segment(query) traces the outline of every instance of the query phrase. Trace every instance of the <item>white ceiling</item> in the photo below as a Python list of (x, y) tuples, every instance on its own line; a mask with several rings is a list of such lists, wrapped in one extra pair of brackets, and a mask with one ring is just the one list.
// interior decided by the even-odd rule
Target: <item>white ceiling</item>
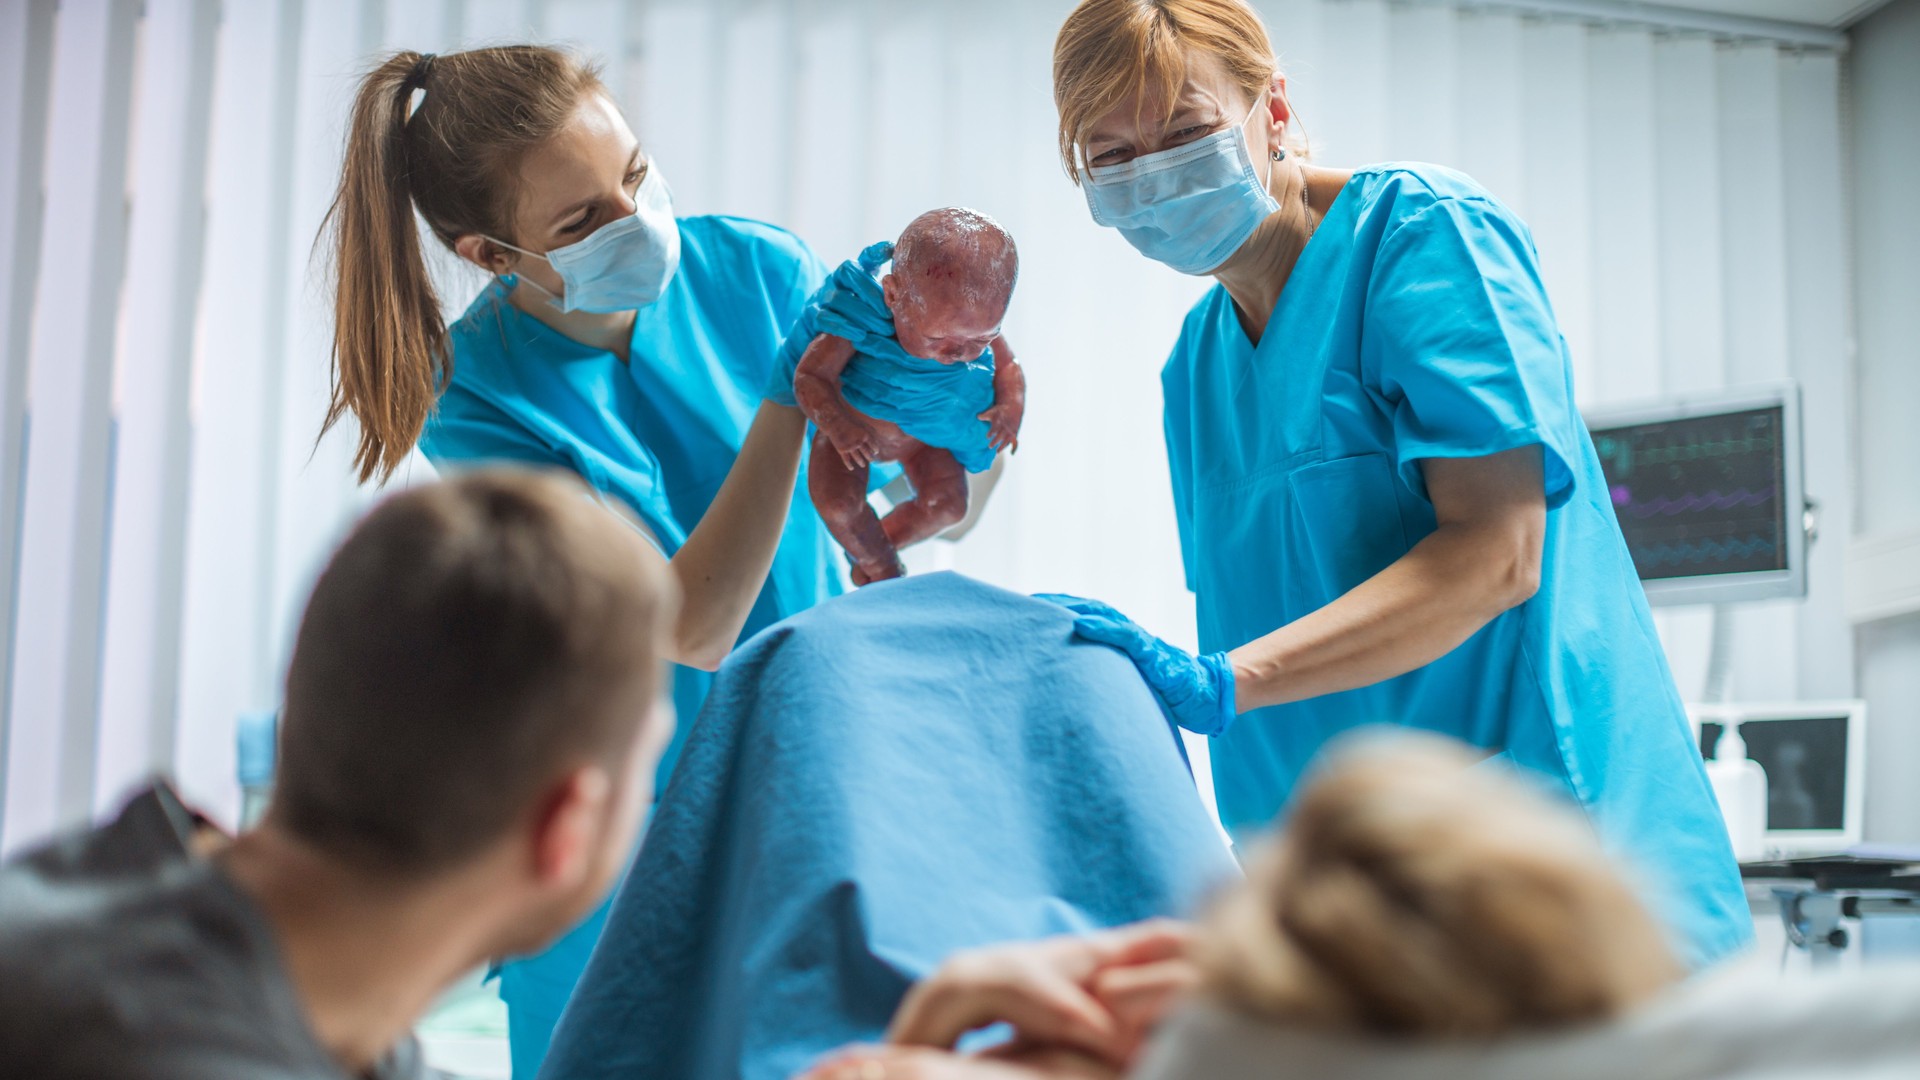
[(1888, 0), (1655, 0), (1661, 6), (1834, 28), (1844, 27), (1883, 4)]

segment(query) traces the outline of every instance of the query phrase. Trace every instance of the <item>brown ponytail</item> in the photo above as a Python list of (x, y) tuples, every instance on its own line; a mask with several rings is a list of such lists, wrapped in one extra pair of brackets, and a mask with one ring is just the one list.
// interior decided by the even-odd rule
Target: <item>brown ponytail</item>
[(1249, 867), (1247, 883), (1220, 904), (1201, 934), (1201, 964), (1212, 996), (1246, 1012), (1312, 1029), (1432, 1037), (1489, 1037), (1595, 1021), (1618, 1015), (1679, 979), (1680, 971), (1662, 930), (1613, 868), (1586, 822), (1508, 777), (1477, 768), (1465, 750), (1434, 737), (1407, 735), (1336, 752), (1304, 788), (1278, 837)]
[(322, 435), (350, 411), (360, 424), (354, 463), (360, 481), (388, 479), (417, 443), (451, 368), (447, 329), (414, 220), (415, 209), (450, 250), (461, 236), (479, 233), (510, 239), (521, 159), (562, 127), (586, 94), (605, 91), (594, 68), (567, 52), (536, 46), (506, 46), (433, 57), (405, 50), (388, 56), (363, 78), (353, 104), (341, 180), (321, 230), (322, 243), (331, 234), (335, 291), (335, 332), (332, 350), (332, 396)]

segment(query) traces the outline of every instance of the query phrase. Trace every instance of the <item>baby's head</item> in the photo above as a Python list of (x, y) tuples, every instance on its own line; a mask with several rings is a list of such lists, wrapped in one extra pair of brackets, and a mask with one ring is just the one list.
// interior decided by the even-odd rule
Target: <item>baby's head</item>
[(881, 280), (886, 301), (893, 314), (896, 336), (902, 348), (911, 355), (946, 363), (964, 363), (977, 359), (998, 335), (1017, 276), (1018, 260), (1014, 241), (1004, 228), (983, 213), (952, 207), (929, 211), (914, 219), (896, 241), (891, 272)]
[(1316, 1029), (1415, 1036), (1493, 1036), (1595, 1021), (1618, 1015), (1679, 979), (1681, 972), (1661, 929), (1613, 867), (1585, 820), (1513, 778), (1482, 767), (1461, 747), (1433, 736), (1363, 737), (1330, 755), (1303, 790), (1278, 836), (1250, 865), (1247, 883), (1224, 899), (1202, 932), (1201, 962), (1212, 997), (1254, 1015)]

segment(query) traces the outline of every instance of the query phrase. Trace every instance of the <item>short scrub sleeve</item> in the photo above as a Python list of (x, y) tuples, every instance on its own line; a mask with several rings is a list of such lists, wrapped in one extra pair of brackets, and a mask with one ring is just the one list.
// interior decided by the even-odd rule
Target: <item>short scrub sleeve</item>
[(1426, 496), (1419, 462), (1424, 459), (1481, 457), (1531, 445), (1541, 446), (1547, 507), (1560, 507), (1571, 494), (1583, 427), (1574, 406), (1570, 367), (1524, 226), (1491, 199), (1446, 198), (1422, 208), (1386, 231), (1368, 285), (1361, 346), (1364, 381), (1382, 398), (1391, 417), (1398, 474), (1410, 490)]
[[(442, 397), (423, 435), (420, 448), (443, 477), (476, 469), (499, 466), (562, 470), (579, 477), (581, 472), (563, 456), (548, 449), (486, 403), (452, 387)], [(592, 477), (583, 477), (582, 495), (604, 506), (634, 528), (648, 545), (665, 557), (671, 556), (652, 526), (645, 521), (637, 509), (609, 493)]]
[(569, 464), (558, 454), (529, 435), (525, 429), (485, 401), (453, 385), (443, 393), (425, 427), (420, 446), (436, 469), (444, 473), (496, 464), (565, 468)]

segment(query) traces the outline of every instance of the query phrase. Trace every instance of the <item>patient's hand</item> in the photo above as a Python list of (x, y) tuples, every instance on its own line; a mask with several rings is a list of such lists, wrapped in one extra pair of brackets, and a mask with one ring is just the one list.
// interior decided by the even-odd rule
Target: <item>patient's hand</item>
[[(1119, 1076), (1177, 996), (1196, 983), (1198, 976), (1189, 959), (1190, 929), (1167, 919), (1099, 933), (998, 946), (957, 955), (908, 993), (887, 1032), (889, 1047), (851, 1050), (807, 1074), (807, 1080), (895, 1080), (899, 1078), (1001, 1080)], [(958, 1055), (951, 1050), (965, 1033), (1003, 1022), (1015, 1029), (1013, 1042), (979, 1056)]]
[(1122, 1072), (1110, 1064), (1069, 1051), (1054, 1049), (1012, 1050), (976, 1056), (929, 1048), (892, 1046), (857, 1049), (833, 1059), (806, 1074), (800, 1080), (1118, 1080)]

